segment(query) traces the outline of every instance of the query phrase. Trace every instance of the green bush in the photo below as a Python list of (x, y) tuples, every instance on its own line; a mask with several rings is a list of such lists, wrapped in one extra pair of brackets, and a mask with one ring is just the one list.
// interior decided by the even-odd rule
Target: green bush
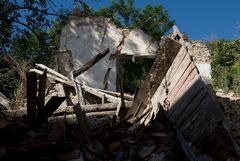
[(221, 89), (225, 92), (233, 91), (235, 94), (240, 95), (240, 39), (236, 39), (238, 40), (229, 41), (225, 40), (219, 40), (211, 42), (208, 43), (208, 46), (211, 52), (211, 61), (212, 59), (211, 65), (212, 71), (211, 76), (212, 74), (213, 85), (215, 89)]
[(14, 94), (15, 90), (17, 87), (19, 83), (19, 79), (20, 80), (18, 75), (16, 71), (10, 68), (5, 68), (0, 74), (1, 75), (0, 78), (0, 92), (1, 92), (9, 98), (14, 98)]
[(134, 61), (136, 62), (132, 62), (132, 60), (124, 60), (123, 64), (124, 72), (123, 70), (124, 75), (123, 76), (124, 92), (133, 93), (137, 92), (136, 91), (140, 86), (143, 80), (144, 81), (154, 61), (154, 59), (141, 59), (139, 60)]

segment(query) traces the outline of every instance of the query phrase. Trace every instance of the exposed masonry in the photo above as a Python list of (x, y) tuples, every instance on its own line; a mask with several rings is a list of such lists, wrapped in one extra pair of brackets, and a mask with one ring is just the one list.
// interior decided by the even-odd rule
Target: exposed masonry
[(206, 45), (200, 41), (189, 41), (191, 42), (186, 42), (185, 44), (188, 48), (189, 52), (193, 57), (193, 59), (196, 63), (201, 64), (206, 63), (210, 63), (211, 59), (210, 61), (210, 52)]
[(200, 41), (189, 41), (191, 42), (186, 42), (185, 45), (186, 45), (191, 56), (192, 56), (195, 63), (200, 73), (200, 74), (205, 82), (209, 84), (211, 83), (211, 67), (210, 63), (211, 61), (210, 56), (210, 52), (206, 45)]

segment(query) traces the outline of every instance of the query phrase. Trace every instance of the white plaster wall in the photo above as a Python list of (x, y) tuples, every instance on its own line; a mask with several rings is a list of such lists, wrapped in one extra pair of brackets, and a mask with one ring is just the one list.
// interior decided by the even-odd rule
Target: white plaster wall
[(71, 20), (69, 24), (62, 29), (60, 44), (60, 51), (69, 50), (72, 52), (73, 61), (74, 69), (78, 69), (88, 61), (98, 54), (100, 52), (108, 48), (110, 49), (110, 53), (87, 71), (80, 75), (77, 79), (87, 85), (98, 88), (103, 88), (103, 82), (105, 74), (106, 73), (110, 63), (113, 67), (110, 73), (108, 90), (116, 91), (116, 67), (115, 69), (116, 64), (115, 60), (108, 61), (111, 54), (115, 54), (117, 51), (117, 47), (122, 39), (122, 31), (116, 28), (116, 26), (110, 23), (110, 19), (108, 19), (101, 17), (96, 18), (92, 17), (93, 18), (79, 18)]
[(205, 82), (205, 83), (210, 84), (211, 82), (211, 67), (210, 63), (197, 63), (194, 65), (196, 65), (199, 71), (200, 75), (203, 79)]
[(77, 18), (73, 18), (62, 30), (60, 41), (60, 51), (70, 50), (72, 54), (74, 69), (78, 69), (88, 61), (98, 54), (100, 52), (108, 48), (110, 49), (110, 53), (102, 59), (96, 64), (87, 71), (80, 75), (77, 79), (87, 85), (98, 88), (103, 88), (103, 84), (104, 78), (108, 68), (111, 68), (108, 84), (108, 90), (116, 91), (116, 59), (109, 59), (110, 55), (118, 53), (132, 55), (155, 55), (158, 49), (157, 43), (151, 42), (151, 38), (139, 29), (135, 29), (130, 31), (126, 30), (128, 34), (123, 34), (122, 30), (118, 28), (113, 24), (109, 18), (99, 17), (79, 17)]
[(135, 55), (155, 55), (158, 49), (157, 42), (153, 42), (151, 41), (151, 37), (144, 33), (142, 30), (138, 29), (134, 29), (132, 30), (131, 30), (129, 34), (128, 34), (124, 40), (124, 44), (123, 44), (121, 52), (122, 54)]

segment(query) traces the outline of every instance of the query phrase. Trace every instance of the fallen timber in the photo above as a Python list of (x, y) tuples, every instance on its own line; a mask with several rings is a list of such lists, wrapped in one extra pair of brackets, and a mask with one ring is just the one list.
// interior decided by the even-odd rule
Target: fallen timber
[[(226, 121), (219, 103), (217, 102), (215, 97), (207, 86), (200, 77), (199, 72), (187, 50), (179, 30), (175, 26), (174, 32), (171, 36), (163, 40), (161, 49), (147, 77), (141, 86), (126, 117), (131, 122), (137, 122), (149, 125), (153, 119), (155, 119), (161, 110), (163, 110), (164, 114), (171, 122), (176, 130), (176, 133), (182, 145), (185, 152), (190, 160), (198, 160), (193, 153), (191, 149), (197, 147), (203, 150), (215, 160), (226, 160), (233, 155), (239, 155), (239, 147), (230, 133), (226, 126)], [(218, 140), (222, 140), (221, 144)]]

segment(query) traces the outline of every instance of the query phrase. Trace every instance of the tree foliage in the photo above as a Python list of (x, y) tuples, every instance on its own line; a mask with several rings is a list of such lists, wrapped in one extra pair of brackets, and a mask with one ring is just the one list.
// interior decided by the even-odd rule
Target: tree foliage
[[(54, 43), (54, 38), (59, 31), (59, 27), (55, 26), (61, 26), (61, 22), (66, 21), (66, 17), (62, 15), (66, 13), (66, 11), (59, 8), (59, 12), (55, 13), (51, 13), (48, 11), (51, 5), (51, 0), (41, 0), (37, 1), (31, 0), (24, 0), (20, 1), (14, 0), (2, 0), (0, 3), (0, 58), (6, 54), (10, 54), (14, 58), (20, 62), (27, 61), (42, 63), (48, 65), (54, 52), (57, 48)], [(20, 81), (19, 77), (16, 72), (7, 65), (0, 65), (0, 76), (1, 74), (0, 83), (0, 91), (11, 98), (13, 98), (16, 89)], [(49, 20), (53, 18), (57, 19), (54, 22), (58, 21), (60, 23), (54, 24), (54, 28), (49, 28), (52, 26), (52, 22)], [(2, 60), (0, 64), (4, 64)]]
[[(134, 5), (134, 0), (113, 0), (111, 6), (107, 8), (105, 7), (100, 8), (96, 13), (97, 15), (101, 15), (106, 17), (110, 17), (119, 27), (132, 29), (135, 28), (139, 28), (143, 30), (147, 34), (151, 36), (153, 41), (159, 41), (163, 35), (167, 33), (173, 25), (174, 21), (170, 20), (169, 16), (166, 10), (160, 5), (154, 6), (148, 5), (143, 8), (136, 8)], [(124, 68), (124, 88), (126, 92), (134, 93), (141, 83), (144, 80), (154, 61), (155, 60), (147, 60), (142, 59), (135, 62), (131, 62), (130, 60), (126, 60), (123, 62)]]
[(237, 94), (240, 95), (240, 39), (230, 41), (224, 40), (220, 40), (207, 43), (209, 47), (211, 52), (211, 60), (212, 60), (211, 64), (212, 72), (213, 86), (217, 89), (221, 89), (225, 91), (226, 92), (232, 91)]
[[(70, 12), (68, 10), (61, 8), (51, 9), (55, 6), (51, 0), (41, 0), (37, 1), (33, 0), (2, 0), (0, 3), (0, 56), (7, 54), (11, 54), (17, 61), (28, 61), (46, 64), (49, 66), (51, 58), (58, 48), (54, 42), (56, 35), (60, 33), (62, 28), (66, 23)], [(158, 40), (170, 29), (174, 22), (170, 20), (166, 10), (165, 11), (161, 5), (155, 6), (148, 5), (142, 9), (134, 7), (134, 0), (113, 0), (111, 6), (99, 9), (95, 11), (82, 0), (74, 0), (75, 8), (79, 7), (82, 16), (96, 15), (100, 15), (112, 18), (115, 23), (120, 27), (132, 29), (138, 27), (142, 29), (146, 33), (152, 36), (153, 40)], [(128, 61), (124, 61), (125, 75), (125, 88), (132, 93), (139, 85), (141, 81), (145, 76), (153, 61), (149, 60), (146, 61), (142, 60), (135, 63)], [(1, 76), (0, 81), (0, 90), (5, 94), (12, 97), (14, 96), (14, 91), (18, 85), (19, 81), (19, 76), (7, 65), (2, 66), (0, 61), (0, 72)], [(9, 95), (6, 93), (10, 92)]]
[(115, 23), (120, 27), (132, 29), (133, 28), (137, 28), (137, 27), (141, 29), (146, 33), (150, 35), (153, 39), (154, 40), (160, 40), (163, 35), (166, 34), (173, 25), (174, 21), (170, 20), (169, 16), (166, 10), (160, 5), (155, 6), (149, 5), (145, 6), (145, 8), (138, 8), (134, 7), (134, 0), (127, 0), (129, 1), (121, 0), (113, 0), (111, 6), (107, 8), (101, 7), (96, 13), (99, 15), (101, 15), (112, 18)]

